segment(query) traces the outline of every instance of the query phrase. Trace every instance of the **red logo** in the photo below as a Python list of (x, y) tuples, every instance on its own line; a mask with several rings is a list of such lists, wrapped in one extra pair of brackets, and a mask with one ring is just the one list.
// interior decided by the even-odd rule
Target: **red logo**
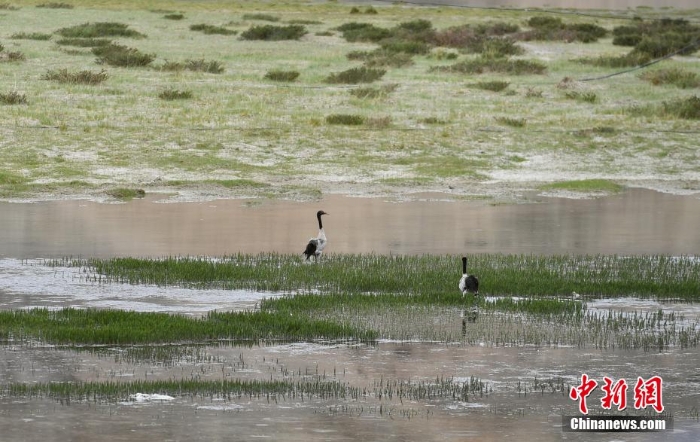
[[(638, 376), (634, 389), (634, 409), (643, 409), (651, 405), (658, 413), (663, 412), (664, 408), (662, 400), (662, 392), (663, 382), (661, 377), (654, 376), (646, 380)], [(603, 377), (604, 383), (601, 388), (604, 393), (601, 403), (603, 409), (611, 409), (615, 404), (620, 412), (627, 407), (627, 395), (628, 385), (626, 379), (620, 379), (613, 383), (612, 379), (607, 377)], [(579, 409), (582, 414), (588, 414), (588, 409), (586, 401), (587, 397), (597, 388), (598, 382), (589, 378), (587, 374), (582, 374), (580, 384), (571, 388), (569, 395), (570, 399), (579, 401)]]

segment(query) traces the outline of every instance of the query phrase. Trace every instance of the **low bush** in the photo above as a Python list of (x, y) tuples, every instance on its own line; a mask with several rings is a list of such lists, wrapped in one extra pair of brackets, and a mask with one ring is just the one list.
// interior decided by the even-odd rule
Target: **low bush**
[(261, 40), (268, 41), (291, 40), (297, 40), (304, 36), (307, 32), (305, 27), (301, 25), (278, 26), (270, 25), (264, 25), (262, 26), (254, 26), (242, 33), (240, 37), (244, 40)]
[(337, 84), (347, 84), (370, 83), (382, 78), (386, 71), (382, 69), (376, 69), (364, 67), (359, 67), (336, 73), (329, 75), (325, 80), (326, 83)]

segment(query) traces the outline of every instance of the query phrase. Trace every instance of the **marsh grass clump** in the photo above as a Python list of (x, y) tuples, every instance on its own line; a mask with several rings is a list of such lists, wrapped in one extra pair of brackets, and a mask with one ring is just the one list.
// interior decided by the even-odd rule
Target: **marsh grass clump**
[(517, 128), (521, 128), (525, 126), (527, 121), (525, 118), (503, 117), (495, 117), (496, 121), (501, 124), (504, 125)]
[(348, 70), (331, 74), (323, 81), (331, 84), (349, 84), (370, 83), (378, 80), (382, 78), (387, 70), (362, 67), (352, 68)]
[(694, 72), (675, 67), (673, 68), (663, 69), (645, 72), (638, 77), (645, 81), (647, 81), (656, 86), (663, 85), (672, 85), (682, 89), (691, 88), (696, 88), (700, 87), (700, 77)]
[(145, 197), (145, 192), (143, 189), (121, 188), (116, 188), (106, 191), (107, 195), (116, 199), (123, 200), (130, 200), (136, 198), (141, 198)]
[(302, 37), (307, 34), (306, 28), (301, 25), (275, 26), (273, 25), (263, 25), (261, 26), (254, 26), (241, 33), (241, 39), (246, 40), (260, 40), (269, 41), (292, 40), (298, 40)]
[(62, 38), (55, 43), (62, 46), (89, 47), (89, 48), (106, 46), (112, 43), (112, 39), (100, 38)]
[(590, 23), (576, 23), (572, 24), (564, 23), (559, 17), (545, 16), (536, 16), (528, 19), (528, 26), (534, 29), (519, 34), (517, 38), (523, 40), (530, 41), (534, 40), (545, 41), (562, 41), (571, 42), (578, 41), (584, 43), (596, 42), (599, 39), (607, 36), (607, 30), (601, 26)]
[(195, 24), (190, 26), (190, 30), (194, 31), (198, 31), (208, 35), (236, 35), (238, 31), (228, 29), (223, 27), (205, 24)]
[(27, 95), (14, 91), (7, 93), (0, 93), (0, 104), (7, 105), (29, 104), (28, 103), (26, 96)]
[(60, 2), (51, 2), (49, 3), (44, 3), (36, 5), (37, 8), (56, 9), (73, 9), (74, 7), (72, 4)]
[(86, 70), (75, 72), (71, 72), (64, 68), (64, 69), (46, 71), (48, 72), (42, 76), (42, 79), (47, 80), (56, 81), (60, 83), (73, 84), (79, 84), (96, 85), (105, 81), (108, 77), (107, 72), (103, 70), (96, 72)]
[(595, 103), (597, 100), (597, 94), (590, 92), (582, 92), (573, 90), (565, 92), (565, 97), (572, 100), (580, 101), (590, 103)]
[(640, 66), (651, 61), (651, 57), (645, 54), (637, 53), (633, 51), (627, 54), (615, 56), (602, 55), (598, 57), (591, 57), (576, 59), (580, 63), (599, 67), (616, 68), (624, 68)]
[(265, 79), (273, 81), (282, 82), (290, 82), (294, 81), (299, 77), (300, 73), (296, 71), (274, 70), (267, 72), (264, 77)]
[(191, 91), (185, 90), (179, 90), (172, 88), (168, 88), (158, 94), (158, 98), (169, 101), (176, 100), (190, 99), (193, 95)]
[(413, 64), (413, 59), (411, 54), (400, 52), (388, 51), (383, 48), (380, 48), (373, 51), (353, 51), (347, 54), (347, 58), (351, 60), (360, 60), (364, 62), (364, 66), (368, 68), (385, 67), (393, 67), (398, 68), (408, 66)]
[(647, 21), (639, 20), (631, 25), (619, 26), (613, 29), (613, 44), (623, 46), (633, 46), (632, 52), (645, 55), (651, 58), (657, 58), (683, 50), (680, 55), (688, 55), (698, 50), (698, 44), (693, 45), (700, 37), (700, 27), (682, 18), (676, 19), (664, 18), (659, 20)]
[(62, 28), (55, 32), (65, 38), (89, 38), (112, 37), (145, 38), (145, 35), (129, 28), (126, 24), (115, 22), (97, 22), (95, 23), (86, 23), (66, 28)]
[(355, 126), (364, 124), (365, 120), (362, 116), (349, 114), (334, 114), (328, 115), (325, 119), (327, 124), (336, 125), (351, 125)]
[(30, 40), (45, 41), (50, 40), (52, 36), (51, 34), (41, 33), (37, 32), (31, 33), (19, 32), (21, 33), (16, 33), (10, 36), (11, 39), (23, 39)]
[(155, 54), (145, 54), (136, 49), (113, 43), (104, 46), (92, 47), (92, 53), (98, 56), (98, 63), (119, 67), (143, 67), (149, 65), (155, 58)]
[(469, 74), (500, 73), (515, 75), (530, 75), (528, 74), (540, 75), (546, 72), (546, 65), (539, 62), (520, 59), (513, 60), (505, 58), (496, 58), (480, 56), (479, 57), (454, 64), (450, 66), (440, 67), (434, 67), (430, 69), (432, 70)]
[[(194, 60), (190, 59), (185, 61), (184, 68), (191, 71), (200, 72), (210, 73), (215, 74), (222, 74), (225, 70), (223, 66), (220, 62), (213, 60), (209, 61), (202, 59), (198, 59)], [(175, 67), (176, 66), (172, 65), (168, 70), (174, 70), (170, 68)]]
[(392, 37), (392, 33), (389, 29), (381, 28), (369, 23), (364, 23), (350, 22), (335, 28), (342, 33), (344, 39), (349, 42), (372, 42), (376, 43), (384, 39)]
[(18, 62), (26, 60), (26, 56), (22, 52), (18, 51), (4, 52), (6, 51), (0, 51), (0, 62)]
[(480, 82), (468, 85), (469, 87), (496, 92), (500, 92), (506, 89), (511, 83), (504, 81), (490, 81), (488, 82)]
[(245, 20), (256, 20), (261, 21), (276, 22), (280, 21), (280, 17), (269, 14), (261, 13), (246, 13), (248, 14), (243, 14), (242, 19)]
[(700, 120), (700, 96), (691, 96), (691, 97), (664, 102), (662, 106), (663, 112), (666, 114), (675, 116), (679, 118), (695, 120)]
[(0, 340), (7, 341), (9, 336), (22, 337), (21, 339), (38, 339), (44, 342), (59, 344), (95, 344), (122, 345), (147, 343), (202, 342), (232, 339), (256, 340), (261, 339), (358, 339), (371, 342), (376, 334), (371, 331), (363, 331), (328, 321), (310, 319), (269, 312), (247, 312), (227, 313), (209, 312), (205, 317), (198, 319), (177, 315), (116, 310), (75, 309), (67, 308), (53, 311), (42, 309), (7, 311), (0, 312)]
[(387, 96), (398, 88), (398, 84), (392, 83), (394, 84), (389, 84), (383, 85), (379, 87), (363, 87), (352, 89), (348, 92), (353, 96), (358, 98), (365, 99), (363, 98), (374, 99), (383, 98)]
[[(190, 257), (185, 258), (144, 259), (124, 258), (57, 261), (56, 265), (68, 265), (83, 268), (82, 274), (100, 275), (101, 281), (135, 284), (176, 285), (195, 288), (247, 289), (261, 291), (305, 291), (373, 293), (419, 294), (427, 299), (447, 299), (462, 302), (461, 294), (452, 284), (455, 256), (433, 256), (329, 255), (322, 266), (311, 269), (301, 264), (298, 256), (271, 254), (248, 255), (240, 254), (216, 259)], [(630, 257), (601, 255), (590, 256), (574, 255), (543, 256), (525, 255), (482, 254), (471, 256), (469, 261), (484, 286), (479, 289), (487, 294), (549, 297), (570, 294), (574, 291), (582, 295), (623, 297), (628, 296), (700, 300), (700, 261), (690, 257), (672, 257), (663, 255)]]
[(182, 20), (185, 18), (184, 14), (178, 13), (171, 13), (163, 16), (164, 19), (171, 20)]

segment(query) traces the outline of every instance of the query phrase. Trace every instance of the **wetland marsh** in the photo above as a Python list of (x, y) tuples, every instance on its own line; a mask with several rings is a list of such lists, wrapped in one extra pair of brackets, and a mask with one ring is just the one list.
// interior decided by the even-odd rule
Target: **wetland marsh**
[[(568, 393), (584, 373), (596, 380), (662, 376), (665, 412), (674, 429), (663, 433), (615, 433), (615, 441), (696, 441), (700, 432), (700, 260), (700, 165), (697, 141), (700, 10), (681, 1), (602, 10), (600, 3), (586, 2), (586, 13), (538, 3), (536, 10), (367, 2), (98, 2), (83, 0), (73, 3), (0, 2), (0, 376), (0, 439), (9, 441), (86, 440), (346, 440), (447, 441), (516, 439), (526, 441), (610, 441), (609, 434), (562, 433), (562, 416), (579, 413)], [(321, 207), (330, 214), (324, 221), (330, 243), (318, 263), (304, 263), (301, 255), (306, 239), (316, 232), (313, 214)], [(462, 297), (457, 288), (462, 254), (481, 281), (480, 298)], [(601, 409), (599, 388), (588, 398), (593, 414), (624, 414)], [(624, 413), (655, 417), (655, 411), (629, 408)]]

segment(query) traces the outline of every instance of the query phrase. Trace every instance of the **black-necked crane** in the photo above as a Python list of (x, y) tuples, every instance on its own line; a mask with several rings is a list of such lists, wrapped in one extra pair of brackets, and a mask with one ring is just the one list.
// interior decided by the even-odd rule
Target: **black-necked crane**
[(306, 257), (307, 261), (312, 255), (317, 260), (321, 254), (327, 243), (327, 239), (323, 228), (322, 221), (322, 215), (329, 215), (322, 210), (317, 211), (317, 218), (318, 222), (319, 230), (317, 237), (310, 239), (303, 253)]
[(479, 283), (478, 279), (473, 275), (467, 275), (467, 258), (462, 256), (462, 267), (463, 273), (461, 278), (459, 282), (459, 288), (462, 292), (463, 296), (470, 292), (477, 296)]

